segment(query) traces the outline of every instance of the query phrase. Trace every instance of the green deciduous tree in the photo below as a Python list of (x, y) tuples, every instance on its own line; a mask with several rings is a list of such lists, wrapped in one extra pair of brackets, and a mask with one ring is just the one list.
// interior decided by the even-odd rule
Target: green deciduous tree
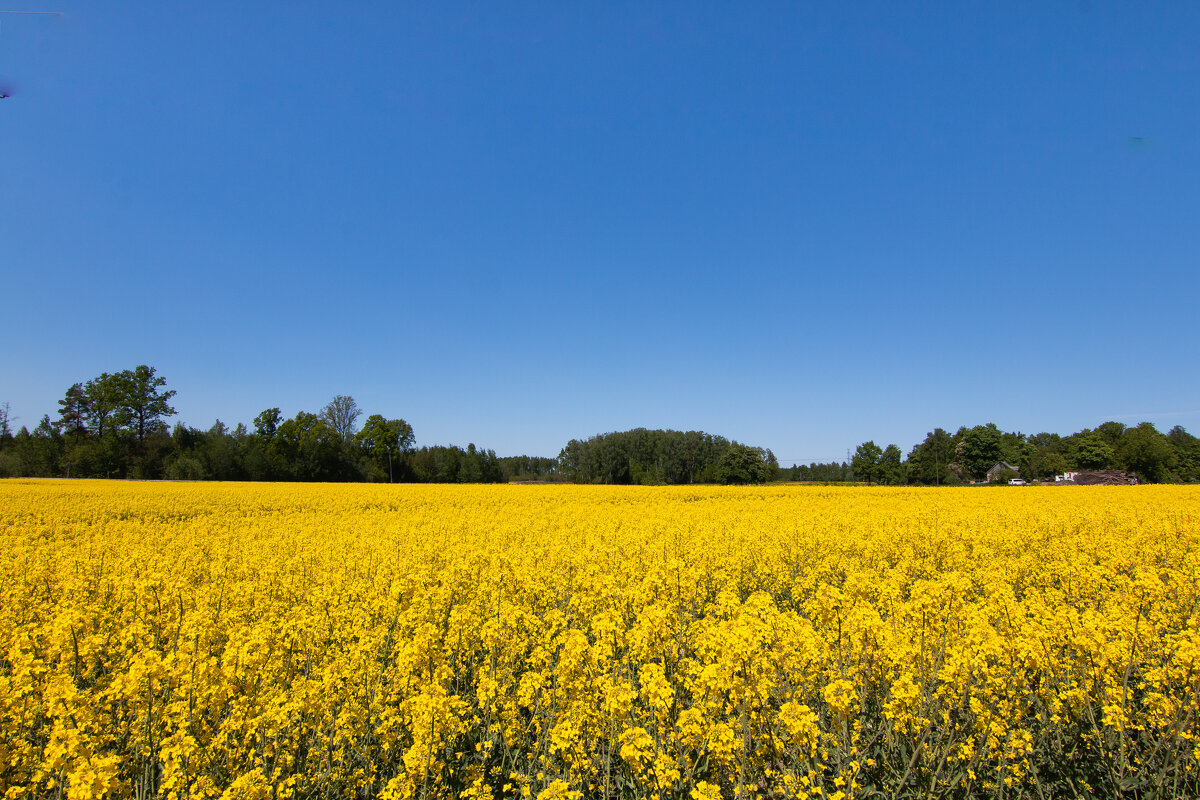
[(272, 454), (281, 457), (289, 478), (304, 481), (322, 481), (345, 480), (349, 477), (341, 457), (342, 445), (341, 439), (328, 423), (315, 414), (301, 411), (292, 418), (281, 423), (270, 443), (269, 449)]
[(1002, 433), (993, 422), (986, 425), (973, 427), (965, 432), (957, 447), (956, 460), (964, 466), (973, 478), (982, 478), (990, 468), (1003, 458)]
[(124, 392), (119, 377), (106, 372), (84, 383), (84, 393), (83, 408), (90, 432), (101, 440), (107, 433), (111, 433), (124, 424), (123, 407), (122, 403)]
[(133, 370), (126, 370), (115, 376), (118, 405), (124, 412), (124, 416), (139, 443), (143, 442), (147, 433), (165, 427), (164, 418), (178, 413), (168, 402), (176, 395), (175, 390), (162, 390), (166, 383), (165, 378), (156, 375), (156, 368), (140, 365)]
[(902, 462), (903, 458), (900, 448), (894, 444), (889, 444), (881, 453), (879, 466), (880, 472), (880, 482), (889, 485), (904, 485), (905, 481), (905, 469)]
[(1126, 426), (1122, 423), (1112, 421), (1108, 421), (1097, 426), (1094, 432), (1099, 436), (1103, 438), (1114, 452), (1119, 450), (1126, 431)]
[(255, 434), (265, 440), (271, 439), (275, 434), (283, 418), (281, 411), (278, 407), (275, 407), (264, 410), (254, 418)]
[(772, 479), (774, 470), (771, 463), (775, 456), (768, 456), (769, 451), (732, 442), (718, 461), (716, 467), (716, 477), (723, 484), (751, 484), (764, 483)]
[(1072, 460), (1077, 469), (1090, 470), (1105, 469), (1113, 467), (1115, 462), (1115, 455), (1114, 450), (1107, 438), (1095, 431), (1085, 429), (1071, 438), (1071, 450)]
[(945, 479), (947, 468), (954, 459), (955, 447), (953, 436), (945, 430), (939, 427), (928, 433), (924, 441), (913, 448), (908, 457), (908, 477), (911, 482), (929, 485), (940, 485)]
[(1175, 452), (1176, 467), (1175, 471), (1176, 475), (1181, 481), (1190, 482), (1200, 481), (1200, 438), (1191, 435), (1181, 426), (1174, 426), (1166, 435), (1169, 442)]
[(871, 440), (859, 444), (851, 461), (851, 466), (856, 478), (870, 483), (878, 481), (882, 473), (881, 464), (883, 450)]
[[(600, 434), (585, 440), (572, 440), (559, 452), (558, 471), (570, 480), (581, 483), (625, 484), (637, 483), (689, 484), (721, 481), (717, 474), (718, 461), (729, 448), (730, 442), (725, 438), (698, 431), (652, 430), (639, 428), (626, 431)], [(764, 450), (763, 459), (774, 461), (774, 457)]]
[(1156, 483), (1171, 480), (1177, 457), (1168, 439), (1149, 422), (1142, 422), (1138, 426), (1126, 430), (1121, 445), (1119, 456), (1125, 468), (1133, 471), (1141, 480)]
[(402, 419), (389, 420), (378, 414), (372, 414), (354, 437), (357, 444), (373, 463), (382, 470), (386, 467), (389, 482), (393, 481), (395, 460), (403, 453), (409, 450), (416, 441), (412, 426)]
[(1068, 467), (1068, 462), (1066, 456), (1066, 446), (1063, 439), (1058, 434), (1044, 432), (1028, 436), (1026, 443), (1029, 452), (1028, 461), (1029, 477), (1043, 480), (1051, 478), (1066, 471)]

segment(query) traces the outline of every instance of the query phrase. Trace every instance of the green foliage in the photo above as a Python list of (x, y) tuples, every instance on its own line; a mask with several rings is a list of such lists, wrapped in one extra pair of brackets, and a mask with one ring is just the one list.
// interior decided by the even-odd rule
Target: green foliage
[(205, 480), (208, 476), (200, 459), (193, 455), (183, 453), (176, 455), (167, 462), (164, 475), (168, 480), (191, 481)]
[(1020, 474), (1016, 470), (1002, 469), (992, 475), (990, 482), (999, 485), (1007, 485), (1009, 481), (1020, 477)]
[(1178, 456), (1167, 437), (1162, 434), (1149, 422), (1144, 422), (1133, 428), (1126, 431), (1119, 445), (1120, 458), (1125, 468), (1132, 471), (1143, 480), (1154, 483), (1171, 481), (1172, 471), (1177, 464)]
[(868, 441), (858, 445), (851, 461), (851, 465), (855, 476), (859, 479), (871, 483), (878, 483), (883, 473), (882, 461), (883, 449), (872, 441)]
[(395, 462), (401, 454), (411, 449), (415, 441), (415, 437), (412, 427), (402, 419), (389, 420), (378, 414), (372, 414), (367, 420), (362, 429), (355, 434), (354, 440), (365, 455), (389, 482), (393, 481), (395, 474)]
[(442, 446), (424, 447), (406, 454), (404, 460), (407, 480), (418, 482), (453, 483), (505, 483), (507, 478), (494, 451), (479, 449), (471, 443), (466, 450), (455, 446)]
[(1097, 432), (1085, 430), (1072, 437), (1071, 442), (1073, 461), (1074, 466), (1078, 469), (1091, 470), (1106, 469), (1114, 467), (1116, 459), (1113, 447), (1106, 438)]
[(908, 480), (913, 483), (928, 485), (940, 485), (946, 481), (949, 466), (955, 455), (955, 446), (954, 437), (942, 428), (937, 428), (927, 434), (925, 440), (914, 447), (908, 456)]
[(725, 484), (762, 484), (774, 479), (777, 465), (772, 465), (773, 455), (768, 455), (769, 451), (733, 442), (720, 457), (716, 466), (716, 477), (719, 482)]
[(854, 477), (867, 482), (889, 485), (904, 485), (907, 481), (907, 471), (900, 448), (894, 444), (890, 444), (885, 448), (881, 448), (873, 441), (867, 441), (858, 446), (851, 461)]
[(1047, 480), (1066, 471), (1069, 465), (1062, 437), (1057, 434), (1043, 432), (1027, 437), (1025, 445), (1027, 453), (1024, 462), (1030, 479)]
[(60, 411), (58, 426), (66, 433), (78, 439), (87, 433), (88, 417), (88, 399), (83, 384), (75, 383), (66, 391), (64, 399), (59, 401)]
[(280, 425), (268, 446), (269, 451), (280, 458), (290, 473), (287, 477), (294, 480), (337, 481), (354, 479), (353, 467), (342, 458), (342, 438), (325, 420), (315, 414), (301, 411)]
[(1027, 466), (1029, 454), (1027, 447), (1027, 437), (1019, 432), (1002, 432), (1000, 439), (1001, 459), (1011, 464), (1021, 466)]
[(586, 440), (571, 440), (560, 452), (557, 471), (570, 480), (582, 483), (618, 484), (683, 484), (737, 482), (757, 483), (776, 479), (778, 462), (770, 450), (750, 447), (758, 464), (753, 469), (742, 464), (751, 458), (742, 452), (730, 454), (730, 449), (744, 447), (721, 437), (697, 431), (651, 430), (640, 428), (627, 431), (602, 434)]
[(1191, 435), (1182, 426), (1175, 426), (1165, 435), (1175, 454), (1175, 472), (1177, 479), (1183, 482), (1195, 482), (1200, 481), (1200, 439)]
[(853, 473), (848, 462), (838, 462), (820, 463), (813, 462), (807, 465), (794, 465), (784, 473), (783, 477), (788, 480), (807, 482), (834, 483), (847, 482), (853, 480)]
[(263, 440), (268, 440), (274, 436), (277, 430), (279, 425), (283, 420), (282, 414), (278, 406), (265, 410), (255, 417), (254, 423), (256, 435)]
[(887, 485), (902, 485), (906, 483), (906, 470), (902, 462), (903, 456), (899, 446), (890, 443), (883, 451), (880, 461), (880, 482)]
[[(86, 382), (83, 388), (84, 407), (89, 430), (97, 437), (101, 438), (124, 424), (122, 396), (123, 389), (120, 378), (106, 372)], [(69, 394), (77, 384), (68, 389)]]
[(936, 427), (904, 457), (897, 446), (862, 442), (850, 463), (795, 465), (783, 472), (769, 449), (750, 447), (705, 432), (637, 429), (569, 441), (556, 458), (521, 456), (498, 458), (493, 451), (437, 445), (414, 451), (415, 435), (408, 422), (372, 413), (356, 432), (360, 410), (352, 397), (338, 394), (318, 414), (302, 411), (287, 420), (276, 406), (255, 416), (252, 433), (241, 423), (232, 430), (218, 420), (208, 431), (179, 425), (169, 432), (165, 420), (177, 413), (170, 403), (175, 394), (153, 367), (143, 365), (70, 385), (59, 404), (57, 419), (44, 416), (32, 432), (25, 428), (15, 431), (8, 403), (0, 403), (0, 476), (120, 477), (237, 480), (348, 480), (484, 482), (518, 480), (621, 484), (758, 483), (778, 479), (829, 482), (857, 480), (886, 484), (954, 485), (969, 477), (979, 479), (1001, 459), (1019, 467), (1022, 478), (1046, 480), (1070, 470), (1119, 469), (1135, 472), (1141, 482), (1200, 482), (1200, 440), (1178, 425), (1163, 435), (1148, 421), (1133, 427), (1110, 421), (1065, 437), (1045, 432), (1032, 435), (1002, 431), (994, 424), (959, 429), (954, 435)]
[(1114, 451), (1120, 447), (1126, 431), (1126, 426), (1121, 423), (1113, 421), (1108, 421), (1098, 426), (1095, 430), (1095, 434), (1102, 438), (1109, 446)]
[(991, 467), (1004, 458), (1002, 434), (995, 424), (990, 423), (986, 425), (977, 426), (965, 431), (957, 447), (956, 460), (963, 465), (971, 476), (977, 479), (983, 478)]
[(161, 391), (166, 382), (164, 378), (156, 376), (154, 368), (144, 365), (140, 365), (133, 370), (125, 370), (114, 377), (117, 403), (122, 419), (131, 427), (139, 443), (143, 442), (147, 432), (160, 430), (163, 425), (163, 418), (175, 415), (177, 411), (168, 404), (176, 390)]
[(554, 458), (519, 455), (499, 458), (500, 465), (507, 479), (511, 481), (558, 481), (566, 479), (558, 470), (558, 460)]

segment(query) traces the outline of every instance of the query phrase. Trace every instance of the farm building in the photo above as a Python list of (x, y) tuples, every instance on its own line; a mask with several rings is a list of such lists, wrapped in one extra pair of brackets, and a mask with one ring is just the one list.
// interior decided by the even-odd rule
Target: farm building
[(1019, 469), (1006, 461), (1000, 461), (987, 471), (987, 482), (993, 482), (1002, 479), (1004, 474), (1009, 472), (1014, 473), (1019, 473)]

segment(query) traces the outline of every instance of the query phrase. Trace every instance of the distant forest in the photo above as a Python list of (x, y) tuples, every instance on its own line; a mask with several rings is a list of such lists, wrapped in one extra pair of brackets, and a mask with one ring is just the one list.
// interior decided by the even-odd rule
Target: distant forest
[(207, 431), (166, 421), (177, 413), (170, 404), (175, 394), (153, 367), (143, 366), (113, 374), (107, 373), (67, 388), (56, 419), (46, 414), (32, 431), (23, 426), (13, 433), (7, 402), (0, 405), (0, 476), (123, 478), (185, 480), (443, 482), (495, 483), (516, 479), (540, 480), (554, 473), (555, 459), (521, 456), (504, 459), (475, 445), (414, 447), (415, 433), (407, 421), (374, 414), (365, 417), (352, 396), (338, 395), (320, 410), (285, 418), (278, 407), (263, 410), (249, 427), (240, 423), (232, 427), (218, 420)]
[[(982, 480), (991, 468), (1003, 461), (1014, 468), (1007, 477), (1046, 481), (1069, 471), (1117, 469), (1134, 473), (1141, 483), (1192, 483), (1200, 481), (1200, 440), (1177, 425), (1164, 434), (1148, 421), (1132, 427), (1112, 421), (1064, 437), (1054, 433), (1027, 434), (1001, 431), (995, 424), (959, 428), (954, 434), (936, 427), (902, 459), (900, 448), (893, 444), (882, 449), (871, 440), (859, 445), (848, 467), (855, 479), (884, 484), (953, 485)], [(806, 479), (803, 467), (793, 467), (788, 477), (799, 480)], [(826, 465), (811, 465), (819, 470)]]
[(1113, 421), (1066, 436), (1004, 432), (993, 424), (932, 431), (905, 456), (895, 443), (882, 448), (871, 441), (860, 443), (849, 462), (780, 466), (773, 452), (704, 432), (636, 429), (569, 441), (556, 458), (523, 455), (504, 457), (474, 444), (415, 447), (415, 433), (408, 421), (364, 414), (352, 397), (339, 394), (321, 409), (285, 418), (277, 406), (263, 411), (251, 423), (229, 426), (219, 420), (206, 430), (168, 422), (177, 413), (170, 403), (176, 394), (153, 367), (143, 365), (69, 386), (54, 417), (46, 413), (32, 431), (26, 425), (14, 431), (8, 403), (0, 403), (0, 477), (86, 477), (189, 480), (338, 481), (472, 483), (556, 481), (609, 484), (754, 484), (774, 481), (861, 482), (889, 485), (958, 485), (980, 480), (1000, 461), (1013, 466), (1012, 477), (1043, 481), (1068, 471), (1106, 469), (1130, 470), (1143, 482), (1200, 482), (1200, 441), (1178, 425), (1164, 434), (1147, 421), (1131, 428)]

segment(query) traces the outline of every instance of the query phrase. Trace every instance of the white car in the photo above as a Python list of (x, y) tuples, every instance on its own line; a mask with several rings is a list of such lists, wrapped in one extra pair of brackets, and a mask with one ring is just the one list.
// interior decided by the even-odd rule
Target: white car
[(1014, 478), (1009, 480), (1009, 485), (1018, 486), (1022, 485), (1026, 485), (1026, 481), (1018, 478)]

